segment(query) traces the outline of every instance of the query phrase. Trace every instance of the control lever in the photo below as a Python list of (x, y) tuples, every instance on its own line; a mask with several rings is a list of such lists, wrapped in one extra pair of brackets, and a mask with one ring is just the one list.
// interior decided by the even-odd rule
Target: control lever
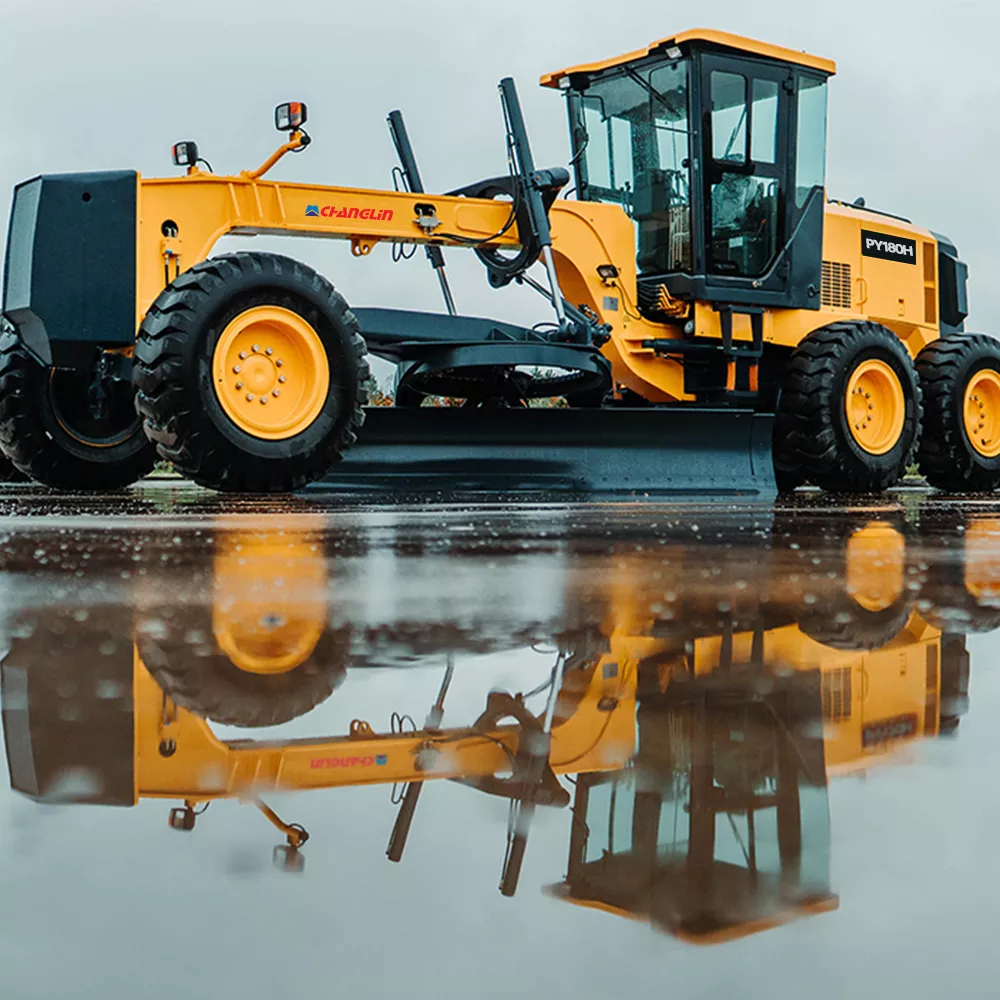
[(535, 168), (526, 127), (513, 78), (506, 77), (501, 80), (499, 87), (508, 136), (515, 160), (515, 165), (521, 182), (521, 191), (533, 235), (541, 249), (540, 256), (547, 274), (552, 301), (561, 335), (569, 334), (569, 326), (563, 305), (563, 296), (560, 289), (551, 250), (551, 232), (548, 217), (535, 176)]
[[(409, 191), (416, 193), (424, 193), (424, 189), (402, 114), (399, 110), (392, 110), (387, 119), (391, 136), (399, 158), (402, 174)], [(448, 313), (452, 316), (456, 315), (456, 309), (446, 274), (443, 252), (439, 246), (427, 244), (425, 248), (427, 258), (437, 275)]]
[(518, 755), (525, 763), (522, 780), (526, 795), (521, 799), (512, 802), (512, 812), (508, 829), (508, 840), (499, 887), (501, 894), (506, 897), (514, 896), (517, 889), (531, 825), (537, 803), (532, 792), (543, 784), (549, 765), (551, 742), (551, 732), (557, 699), (561, 689), (567, 658), (561, 651), (553, 669), (551, 686), (541, 730), (522, 731), (518, 747)]
[[(401, 861), (423, 784), (422, 780), (407, 784), (386, 852), (387, 859), (396, 863)], [(429, 711), (425, 724), (425, 730), (432, 731), (439, 729), (443, 718), (444, 701), (454, 674), (454, 654), (449, 651), (446, 671), (436, 701)]]

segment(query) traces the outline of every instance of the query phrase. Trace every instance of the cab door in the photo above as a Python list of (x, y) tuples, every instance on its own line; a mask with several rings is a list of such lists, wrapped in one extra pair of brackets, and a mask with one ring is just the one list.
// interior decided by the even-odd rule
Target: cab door
[(753, 60), (704, 55), (701, 78), (703, 122), (705, 269), (710, 286), (714, 275), (726, 286), (760, 287), (754, 284), (774, 263), (785, 242), (786, 198), (788, 188), (790, 95), (794, 92), (794, 79), (789, 68)]

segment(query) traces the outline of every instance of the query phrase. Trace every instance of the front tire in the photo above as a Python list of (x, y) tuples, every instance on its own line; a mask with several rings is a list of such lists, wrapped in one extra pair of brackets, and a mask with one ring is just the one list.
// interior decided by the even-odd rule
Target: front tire
[(0, 448), (0, 483), (15, 483), (28, 481), (28, 477), (23, 474), (17, 468), (6, 456), (4, 452)]
[(829, 492), (846, 493), (880, 492), (899, 482), (917, 447), (921, 417), (921, 391), (913, 361), (903, 344), (890, 330), (870, 321), (834, 323), (810, 333), (794, 352), (786, 372), (778, 417), (797, 463), (811, 482)]
[[(175, 608), (160, 608), (148, 617), (141, 616), (136, 629), (136, 647), (141, 659), (159, 686), (178, 706), (218, 724), (247, 728), (269, 727), (288, 722), (303, 715), (328, 699), (343, 681), (350, 652), (350, 635), (347, 629), (325, 629), (304, 661), (284, 672), (258, 673), (242, 669), (220, 645), (212, 630), (210, 613), (200, 609), (190, 614)], [(201, 647), (192, 647), (191, 635), (203, 637)]]
[(142, 433), (142, 427), (134, 411), (132, 387), (125, 381), (102, 376), (99, 367), (90, 372), (49, 368), (37, 362), (13, 333), (0, 334), (0, 446), (16, 470), (28, 477), (56, 489), (95, 492), (113, 491), (127, 487), (152, 471), (156, 455)]
[(949, 492), (985, 492), (995, 490), (1000, 483), (1000, 342), (985, 335), (952, 334), (933, 342), (921, 351), (916, 362), (924, 397), (923, 431), (918, 456), (920, 470), (932, 487)]
[(369, 369), (356, 318), (331, 284), (307, 266), (283, 256), (260, 253), (237, 253), (206, 260), (178, 277), (155, 301), (141, 324), (136, 354), (136, 406), (160, 455), (195, 482), (218, 490), (270, 493), (291, 491), (322, 477), (354, 441), (363, 422)]

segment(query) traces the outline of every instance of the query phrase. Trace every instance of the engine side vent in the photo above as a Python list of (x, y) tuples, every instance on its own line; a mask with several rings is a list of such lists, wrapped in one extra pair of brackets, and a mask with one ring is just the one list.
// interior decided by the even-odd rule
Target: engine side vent
[(852, 308), (852, 276), (850, 264), (823, 260), (822, 265), (821, 296), (821, 304), (825, 306), (843, 308)]

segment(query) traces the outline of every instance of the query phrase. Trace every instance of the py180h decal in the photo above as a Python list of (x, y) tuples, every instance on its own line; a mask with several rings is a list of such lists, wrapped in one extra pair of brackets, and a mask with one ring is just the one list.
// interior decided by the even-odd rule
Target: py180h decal
[(916, 265), (916, 241), (897, 236), (888, 235), (872, 231), (862, 230), (862, 252), (864, 256)]

